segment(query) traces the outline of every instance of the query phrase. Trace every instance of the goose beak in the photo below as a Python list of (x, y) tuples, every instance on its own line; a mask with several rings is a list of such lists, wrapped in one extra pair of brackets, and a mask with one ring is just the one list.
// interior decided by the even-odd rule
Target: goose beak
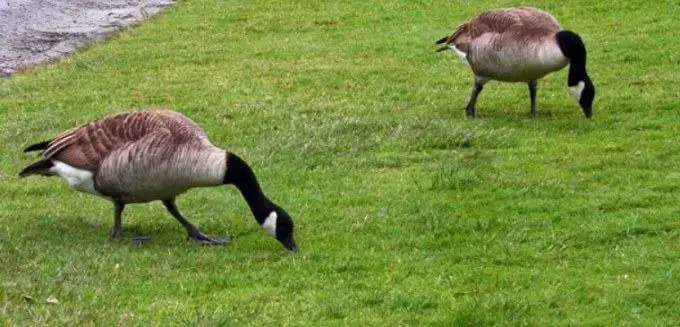
[(585, 117), (590, 119), (592, 116), (592, 109), (590, 108), (583, 108), (584, 113)]
[(292, 235), (291, 235), (282, 240), (281, 242), (288, 251), (293, 253), (298, 252), (298, 248), (294, 239)]

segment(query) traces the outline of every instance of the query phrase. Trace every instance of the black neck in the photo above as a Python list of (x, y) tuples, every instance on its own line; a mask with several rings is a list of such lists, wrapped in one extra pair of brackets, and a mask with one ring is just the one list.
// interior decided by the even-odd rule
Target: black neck
[(568, 77), (568, 86), (573, 86), (577, 85), (579, 81), (585, 81), (589, 80), (586, 70), (586, 65), (587, 55), (584, 43), (578, 34), (565, 30), (557, 33), (556, 38), (558, 44), (562, 52), (570, 61), (570, 67)]
[(570, 62), (570, 66), (568, 74), (568, 86), (573, 86), (577, 85), (581, 81), (588, 81), (589, 77), (586, 70), (585, 64), (585, 60), (581, 61), (582, 60), (573, 60), (573, 58)]
[(259, 224), (263, 223), (267, 216), (274, 208), (273, 204), (264, 194), (257, 180), (255, 175), (249, 165), (239, 157), (231, 152), (227, 152), (226, 159), (226, 169), (223, 184), (232, 184), (237, 187), (250, 207), (252, 213)]

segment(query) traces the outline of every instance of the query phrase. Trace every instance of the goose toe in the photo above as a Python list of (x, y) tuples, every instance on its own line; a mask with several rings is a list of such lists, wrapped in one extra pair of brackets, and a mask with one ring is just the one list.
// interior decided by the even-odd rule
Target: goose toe
[(200, 234), (196, 235), (188, 235), (186, 238), (202, 245), (224, 245), (230, 242), (230, 238), (228, 237), (212, 236), (208, 236), (203, 234)]

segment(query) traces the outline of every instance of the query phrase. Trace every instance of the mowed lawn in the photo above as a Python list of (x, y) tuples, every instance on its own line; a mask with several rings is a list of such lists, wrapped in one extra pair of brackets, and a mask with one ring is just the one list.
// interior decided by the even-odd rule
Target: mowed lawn
[[(680, 61), (680, 5), (673, 1), (534, 1), (291, 1), (182, 1), (162, 15), (62, 60), (18, 73), (0, 86), (0, 324), (5, 325), (342, 325), (671, 325), (680, 320)], [(37, 156), (20, 152), (27, 145), (53, 137), (61, 131), (109, 113), (152, 107), (168, 107), (185, 113), (206, 129), (215, 144), (233, 150), (252, 164), (265, 191), (294, 217), (300, 253), (291, 255), (259, 228), (237, 190), (233, 186), (192, 190), (179, 199), (178, 207), (207, 234), (232, 236), (228, 247), (202, 247), (186, 241), (184, 229), (157, 203), (128, 206), (124, 218), (125, 236), (149, 235), (152, 241), (142, 246), (109, 238), (114, 212), (109, 202), (71, 190), (62, 179), (34, 177), (19, 180), (17, 173)], [(472, 86), (472, 73), (450, 53), (435, 53), (434, 41), (484, 8), (535, 5), (554, 13), (564, 27), (580, 33), (588, 49), (588, 70), (597, 88), (593, 119), (586, 119), (566, 88), (567, 68), (539, 81), (537, 119), (529, 118), (529, 97), (526, 84), (488, 83), (478, 102), (479, 119), (466, 119), (463, 111)]]

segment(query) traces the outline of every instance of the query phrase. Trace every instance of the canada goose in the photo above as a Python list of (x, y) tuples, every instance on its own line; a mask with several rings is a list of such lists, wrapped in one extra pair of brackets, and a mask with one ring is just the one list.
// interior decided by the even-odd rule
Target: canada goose
[(537, 113), (535, 104), (537, 80), (549, 73), (563, 68), (570, 62), (567, 85), (579, 103), (586, 117), (590, 118), (592, 114), (592, 105), (595, 94), (594, 86), (586, 71), (586, 50), (583, 42), (578, 34), (567, 30), (562, 30), (557, 20), (547, 12), (534, 8), (503, 8), (486, 11), (459, 26), (450, 34), (438, 40), (436, 44), (445, 44), (436, 51), (450, 49), (470, 66), (475, 75), (474, 87), (466, 109), (467, 116), (474, 117), (476, 100), (484, 85), (489, 79), (508, 82), (527, 82), (529, 87), (532, 117)]
[(114, 225), (111, 236), (118, 239), (123, 237), (122, 213), (126, 204), (148, 202), (158, 200), (162, 201), (169, 213), (179, 221), (188, 233), (188, 238), (207, 244), (224, 244), (223, 239), (206, 236), (180, 213), (175, 204), (175, 198), (191, 188), (233, 184), (240, 190), (257, 222), (289, 251), (298, 251), (293, 235), (293, 222), (287, 212), (266, 197), (249, 165), (235, 154), (221, 149), (212, 144), (203, 130), (185, 115), (169, 110), (149, 110), (151, 111), (130, 112), (110, 115), (59, 134), (56, 138), (29, 146), (23, 152), (42, 150), (42, 159), (22, 169), (18, 176), (23, 177), (35, 174), (49, 176), (60, 175), (74, 190), (94, 194), (112, 201), (114, 205)]

